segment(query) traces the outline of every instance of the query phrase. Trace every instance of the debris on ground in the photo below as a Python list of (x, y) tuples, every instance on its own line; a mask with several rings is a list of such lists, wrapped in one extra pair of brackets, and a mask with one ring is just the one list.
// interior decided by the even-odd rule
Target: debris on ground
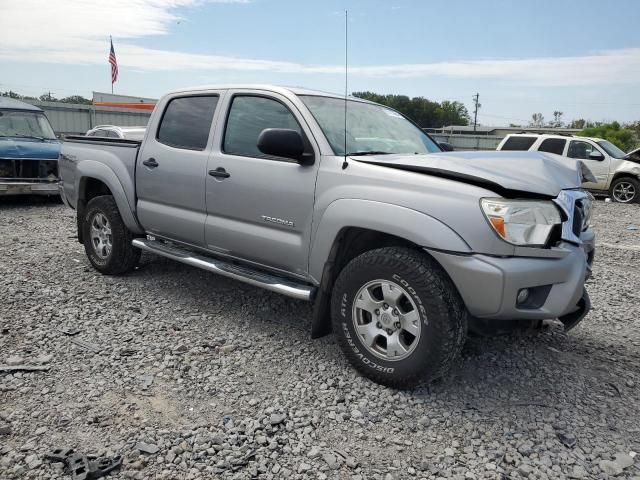
[(88, 456), (74, 451), (74, 449), (57, 449), (45, 455), (45, 459), (55, 463), (62, 463), (66, 472), (71, 475), (73, 480), (88, 480), (97, 479), (105, 476), (122, 466), (123, 456), (116, 456), (110, 459), (103, 457)]

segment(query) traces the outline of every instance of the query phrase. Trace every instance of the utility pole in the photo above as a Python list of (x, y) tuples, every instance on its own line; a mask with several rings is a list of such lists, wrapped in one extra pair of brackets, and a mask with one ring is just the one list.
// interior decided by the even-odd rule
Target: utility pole
[(477, 93), (471, 98), (473, 98), (474, 104), (474, 133), (476, 132), (477, 122), (477, 116), (478, 110), (481, 106), (481, 104), (479, 104), (479, 93)]

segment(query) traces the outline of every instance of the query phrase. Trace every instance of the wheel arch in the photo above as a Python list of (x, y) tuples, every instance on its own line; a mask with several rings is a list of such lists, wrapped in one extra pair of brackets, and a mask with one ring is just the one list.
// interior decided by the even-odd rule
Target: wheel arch
[[(379, 248), (394, 246), (403, 246), (423, 251), (422, 247), (445, 248), (456, 251), (469, 252), (470, 248), (463, 239), (446, 225), (434, 218), (411, 209), (377, 202), (358, 200), (341, 200), (333, 203), (327, 210), (319, 223), (316, 236), (310, 254), (310, 273), (312, 277), (320, 279), (318, 291), (314, 306), (312, 325), (312, 338), (318, 338), (331, 333), (330, 306), (331, 291), (338, 274), (349, 261), (367, 251)], [(407, 228), (397, 227), (402, 224)]]
[(127, 228), (131, 231), (138, 234), (144, 233), (136, 218), (132, 207), (129, 203), (124, 188), (115, 173), (107, 166), (99, 162), (91, 161), (83, 161), (78, 164), (78, 178), (76, 188), (77, 194), (77, 209), (78, 239), (82, 244), (82, 230), (80, 227), (85, 209), (90, 200), (100, 195), (112, 195), (115, 201), (122, 219)]

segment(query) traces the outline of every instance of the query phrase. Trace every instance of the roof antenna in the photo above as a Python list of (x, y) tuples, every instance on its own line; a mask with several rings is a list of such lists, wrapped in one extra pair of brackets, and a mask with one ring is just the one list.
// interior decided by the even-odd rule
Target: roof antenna
[(344, 158), (342, 166), (343, 171), (348, 167), (347, 156), (347, 107), (348, 85), (348, 10), (345, 10), (345, 81), (344, 104)]

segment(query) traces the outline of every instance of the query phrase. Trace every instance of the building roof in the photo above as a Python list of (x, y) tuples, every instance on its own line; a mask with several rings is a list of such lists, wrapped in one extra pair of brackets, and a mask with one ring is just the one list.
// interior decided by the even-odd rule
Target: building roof
[(40, 108), (37, 107), (19, 100), (7, 97), (0, 96), (0, 109), (21, 110), (33, 111), (38, 112), (43, 112)]

